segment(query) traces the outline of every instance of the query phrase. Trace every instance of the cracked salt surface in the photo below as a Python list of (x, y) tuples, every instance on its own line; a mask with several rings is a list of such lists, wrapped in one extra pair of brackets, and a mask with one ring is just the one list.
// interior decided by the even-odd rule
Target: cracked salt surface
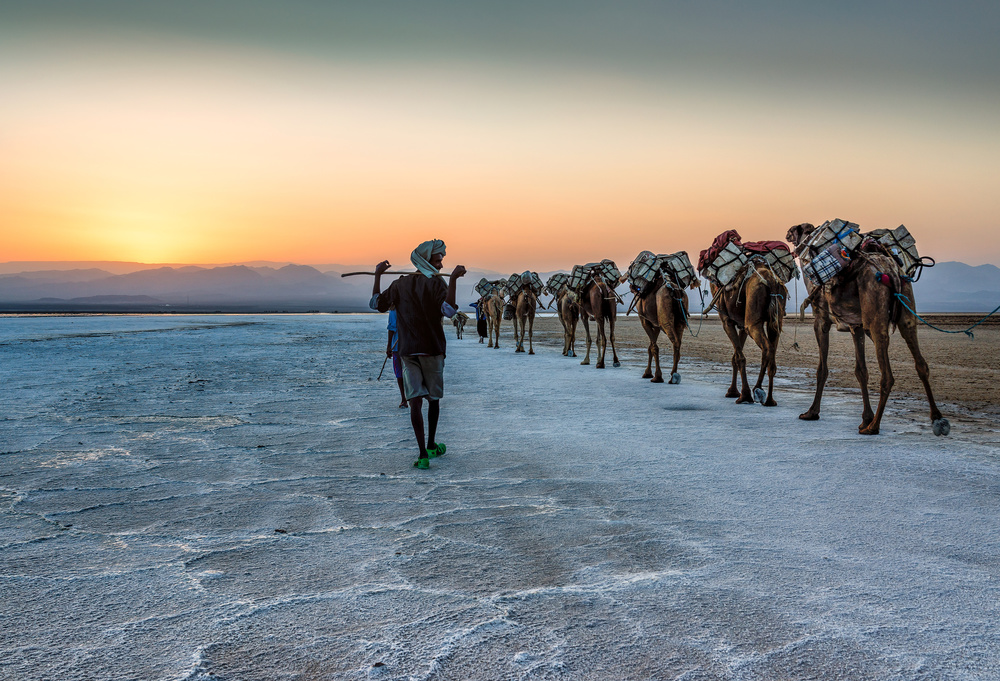
[(595, 370), (537, 343), (535, 357), (450, 338), (440, 436), (450, 447), (428, 472), (412, 470), (413, 438), (392, 377), (376, 382), (385, 342), (383, 315), (0, 318), (0, 678), (269, 679), (868, 679), (988, 679), (1000, 676), (998, 507), (1000, 468), (995, 445), (963, 433), (961, 416), (948, 439), (934, 438), (922, 410), (895, 401), (877, 438), (857, 436), (860, 401), (849, 391), (826, 393), (822, 421), (807, 423), (795, 418), (811, 401), (812, 378), (779, 373), (776, 409), (736, 405), (724, 398), (729, 368), (682, 360), (680, 385), (655, 385), (640, 379), (646, 353), (628, 354), (620, 369)]

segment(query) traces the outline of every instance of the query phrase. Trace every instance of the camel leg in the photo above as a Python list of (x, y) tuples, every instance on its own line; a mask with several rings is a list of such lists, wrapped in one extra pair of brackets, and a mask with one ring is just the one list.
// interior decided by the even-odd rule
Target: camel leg
[(888, 325), (887, 321), (876, 328), (869, 329), (875, 346), (880, 371), (882, 375), (880, 385), (880, 399), (873, 421), (865, 428), (858, 431), (862, 434), (874, 435), (879, 433), (880, 424), (894, 381), (889, 358), (888, 347), (889, 342)]
[(742, 387), (740, 395), (736, 402), (737, 404), (748, 403), (753, 403), (753, 397), (748, 382), (746, 368), (747, 361), (743, 350), (748, 335), (747, 331), (744, 329), (739, 332), (738, 341), (738, 346), (736, 352), (736, 359), (741, 379)]
[(570, 342), (570, 332), (562, 311), (557, 304), (557, 313), (561, 324), (564, 330), (564, 343), (562, 353), (563, 356), (569, 356)]
[[(751, 328), (748, 332), (762, 352), (760, 369), (757, 381), (752, 391), (757, 401), (766, 406), (777, 406), (772, 396), (774, 368), (775, 363), (776, 345), (768, 336), (766, 322)], [(766, 372), (769, 377), (769, 386), (767, 394), (763, 396), (762, 384)]]
[(669, 383), (676, 384), (680, 382), (680, 375), (678, 371), (679, 360), (681, 353), (681, 344), (683, 337), (683, 325), (682, 323), (673, 327), (673, 334), (670, 338), (672, 344), (673, 354), (673, 363)]
[(590, 354), (592, 342), (592, 339), (589, 328), (589, 320), (586, 312), (581, 312), (581, 318), (586, 334), (586, 351), (584, 360), (581, 363), (581, 365), (590, 365)]
[[(660, 369), (658, 347), (656, 341), (659, 334), (659, 328), (654, 326), (650, 323), (640, 314), (639, 318), (641, 325), (647, 336), (649, 342), (647, 350), (647, 366), (641, 378), (646, 379), (652, 379), (652, 382), (662, 382), (662, 376)], [(654, 356), (656, 360), (657, 373), (655, 377), (652, 371)]]
[(925, 389), (929, 404), (933, 431), (935, 435), (948, 435), (950, 431), (950, 423), (940, 412), (935, 402), (929, 380), (929, 367), (920, 352), (917, 337), (917, 328), (913, 319), (904, 317), (897, 326), (915, 361), (916, 369)]
[(523, 338), (524, 320), (520, 319), (518, 315), (515, 315), (514, 320), (514, 329), (515, 353), (520, 353), (524, 352), (523, 345)]
[(814, 323), (814, 332), (817, 340), (819, 353), (819, 362), (816, 375), (817, 379), (816, 391), (813, 402), (809, 409), (798, 417), (803, 420), (818, 420), (823, 390), (828, 377), (828, 357), (831, 322), (829, 318), (824, 315), (817, 314)]
[[(615, 342), (615, 323), (616, 319), (614, 309), (608, 319), (610, 335), (610, 343), (612, 348), (613, 358), (613, 367), (620, 367), (621, 365), (616, 351)], [(659, 359), (657, 353), (657, 366), (659, 371)]]
[(735, 328), (731, 326), (728, 322), (723, 322), (724, 330), (731, 341), (734, 348), (734, 352), (731, 360), (732, 368), (732, 375), (731, 384), (725, 396), (728, 398), (739, 397), (740, 394), (737, 388), (737, 379), (739, 372), (738, 354), (736, 350), (737, 344), (737, 332)]
[(607, 337), (605, 331), (604, 318), (599, 313), (595, 320), (597, 324), (597, 334), (596, 341), (598, 357), (594, 368), (601, 369), (605, 368), (605, 357), (607, 342)]
[(576, 357), (576, 326), (579, 321), (579, 317), (574, 319), (570, 325), (569, 334), (569, 357)]
[(533, 315), (529, 315), (528, 323), (529, 355), (534, 355), (533, 346)]
[(861, 390), (863, 403), (862, 423), (858, 427), (859, 433), (863, 433), (866, 428), (871, 424), (874, 418), (874, 414), (871, 407), (869, 389), (869, 372), (867, 366), (865, 354), (865, 334), (862, 327), (852, 327), (851, 332), (854, 343), (856, 360), (855, 369), (855, 374)]

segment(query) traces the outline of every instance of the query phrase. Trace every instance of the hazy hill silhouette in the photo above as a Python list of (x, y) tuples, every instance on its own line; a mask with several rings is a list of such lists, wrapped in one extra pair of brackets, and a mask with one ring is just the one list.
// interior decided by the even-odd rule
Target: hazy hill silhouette
[[(137, 263), (116, 263), (117, 268), (141, 267), (118, 275), (98, 267), (68, 267), (75, 263), (49, 263), (43, 268), (0, 275), (0, 309), (42, 311), (107, 308), (135, 311), (172, 311), (176, 309), (238, 311), (366, 311), (373, 278), (365, 276), (340, 278), (342, 271), (370, 271), (370, 265), (339, 265), (337, 270), (322, 271), (314, 266), (291, 264), (272, 265), (255, 263), (218, 266), (143, 266)], [(972, 266), (958, 262), (943, 262), (924, 271), (914, 290), (919, 312), (987, 312), (1000, 304), (1000, 268), (993, 265)], [(472, 287), (484, 276), (489, 279), (508, 278), (509, 274), (474, 269), (459, 281), (458, 302), (465, 310), (476, 297)], [(789, 313), (806, 296), (800, 279), (790, 288)], [(692, 312), (700, 309), (697, 291), (689, 292)], [(630, 300), (624, 285), (618, 288), (627, 306)], [(18, 263), (1, 263), (0, 272), (10, 270)], [(539, 272), (543, 281), (553, 272)], [(395, 277), (386, 277), (385, 286)]]

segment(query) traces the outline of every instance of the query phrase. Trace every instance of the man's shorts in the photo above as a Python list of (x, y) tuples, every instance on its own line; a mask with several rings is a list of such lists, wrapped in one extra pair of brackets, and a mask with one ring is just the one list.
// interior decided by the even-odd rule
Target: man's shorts
[(425, 396), (431, 400), (440, 400), (443, 396), (443, 382), (444, 356), (440, 355), (431, 356), (425, 355), (415, 355), (413, 356), (401, 356), (404, 391), (407, 400)]
[(392, 352), (392, 363), (394, 375), (397, 379), (402, 377), (402, 368), (400, 356), (398, 352)]

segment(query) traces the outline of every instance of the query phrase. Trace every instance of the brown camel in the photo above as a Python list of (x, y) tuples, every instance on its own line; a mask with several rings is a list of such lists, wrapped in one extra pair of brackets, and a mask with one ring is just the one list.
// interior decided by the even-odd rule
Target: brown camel
[[(617, 310), (617, 297), (613, 287), (618, 284), (617, 278), (609, 283), (596, 269), (580, 296), (581, 317), (587, 334), (587, 349), (585, 358), (580, 364), (589, 365), (590, 361), (591, 339), (589, 328), (589, 318), (593, 317), (598, 325), (596, 339), (598, 358), (594, 368), (601, 369), (605, 368), (605, 355), (608, 342), (610, 339), (613, 355), (613, 367), (621, 367), (614, 343), (614, 332)], [(605, 333), (605, 322), (609, 323), (609, 332)]]
[[(863, 410), (859, 434), (878, 434), (882, 417), (894, 381), (888, 353), (889, 337), (893, 326), (898, 329), (913, 356), (917, 373), (924, 387), (929, 404), (932, 429), (935, 435), (948, 435), (951, 425), (942, 415), (935, 402), (929, 380), (929, 368), (919, 349), (916, 316), (896, 299), (896, 292), (910, 300), (910, 308), (915, 307), (911, 282), (903, 278), (896, 263), (876, 245), (864, 244), (853, 256), (849, 265), (819, 288), (806, 280), (809, 295), (803, 306), (811, 304), (814, 314), (814, 328), (820, 355), (815, 396), (811, 407), (798, 418), (805, 420), (819, 420), (821, 398), (828, 374), (829, 333), (834, 322), (840, 330), (850, 330), (855, 348), (855, 373), (862, 392)], [(871, 407), (868, 384), (869, 375), (865, 358), (865, 336), (873, 340), (881, 378), (879, 404), (874, 414)], [(804, 223), (789, 228), (786, 239), (798, 249), (816, 229), (812, 224)]]
[[(642, 326), (649, 339), (647, 368), (641, 378), (650, 378), (653, 383), (663, 383), (657, 340), (662, 330), (670, 340), (673, 350), (673, 363), (669, 383), (676, 384), (680, 382), (678, 367), (684, 330), (687, 326), (688, 308), (688, 297), (683, 288), (672, 282), (665, 281), (663, 274), (657, 274), (653, 281), (642, 291), (637, 291), (633, 286), (633, 293), (639, 298), (636, 308)], [(655, 376), (651, 369), (655, 358)]]
[[(559, 317), (564, 329), (564, 340), (563, 355), (576, 358), (575, 345), (577, 327), (581, 314), (579, 303), (579, 296), (564, 285), (556, 295), (557, 309)], [(587, 343), (589, 347), (591, 341), (588, 326), (587, 330)]]
[(521, 353), (525, 352), (523, 345), (526, 327), (527, 331), (529, 347), (528, 354), (533, 356), (533, 324), (538, 303), (538, 298), (528, 285), (524, 285), (517, 293), (514, 298), (515, 313), (513, 323), (514, 321), (515, 352)]
[[(755, 399), (765, 406), (778, 406), (773, 397), (773, 381), (776, 370), (776, 352), (782, 327), (787, 290), (761, 256), (751, 258), (737, 274), (733, 282), (723, 290), (714, 282), (711, 287), (715, 303), (725, 330), (734, 347), (732, 383), (725, 397), (737, 397), (736, 403), (753, 403)], [(759, 375), (752, 393), (749, 387), (746, 371), (746, 359), (743, 349), (748, 334), (762, 351), (762, 361)], [(765, 397), (762, 385), (765, 370), (768, 376), (768, 389)], [(736, 391), (737, 372), (742, 380), (742, 391)]]
[(488, 347), (495, 349), (499, 347), (499, 341), (500, 327), (503, 316), (504, 300), (498, 291), (495, 290), (483, 298), (483, 308), (488, 324), (488, 332), (489, 340)]

